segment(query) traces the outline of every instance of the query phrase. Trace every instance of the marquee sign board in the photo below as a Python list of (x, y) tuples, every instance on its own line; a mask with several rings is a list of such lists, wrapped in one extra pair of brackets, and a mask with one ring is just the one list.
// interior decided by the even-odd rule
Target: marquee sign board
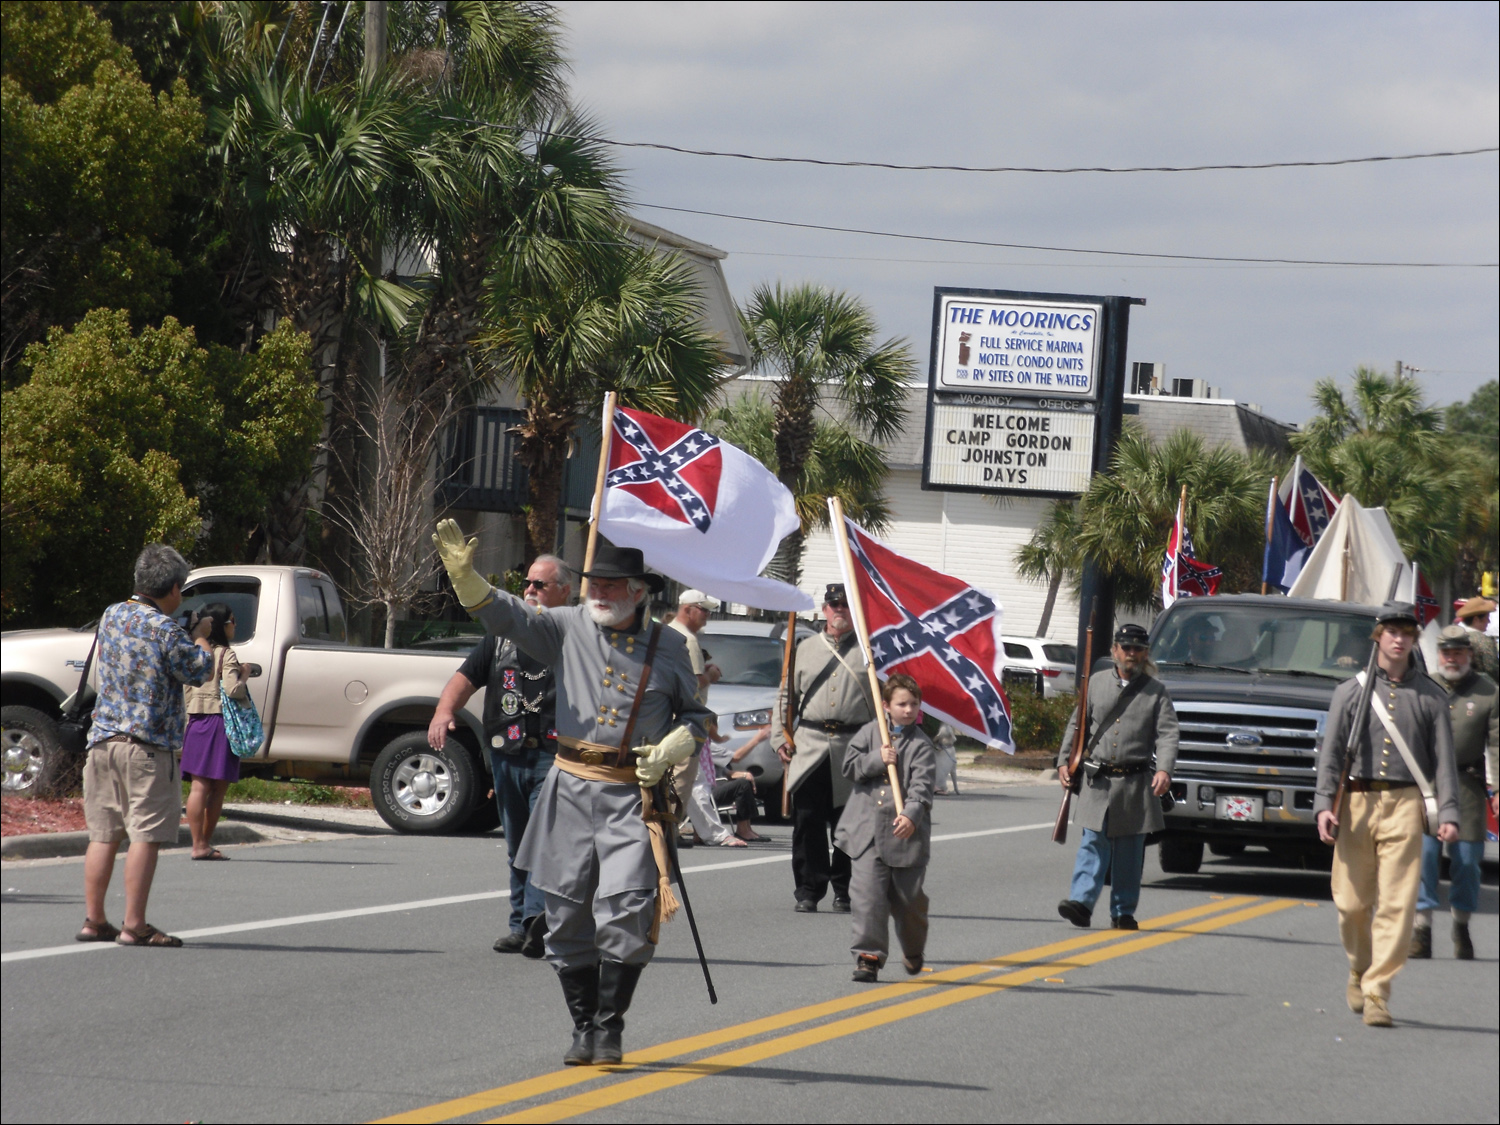
[[(1122, 392), (1104, 366), (1112, 329), (1103, 297), (939, 288), (934, 291), (933, 331), (922, 483), (924, 489), (1073, 497), (1085, 491), (1096, 466), (1101, 406)], [(1123, 355), (1123, 337), (1115, 350)]]

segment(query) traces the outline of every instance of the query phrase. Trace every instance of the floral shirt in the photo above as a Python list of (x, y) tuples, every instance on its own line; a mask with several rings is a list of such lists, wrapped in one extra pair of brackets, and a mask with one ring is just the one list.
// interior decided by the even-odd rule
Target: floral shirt
[(196, 644), (175, 621), (151, 606), (135, 602), (122, 602), (107, 608), (100, 622), (97, 643), (98, 697), (90, 733), (90, 746), (117, 734), (129, 734), (142, 741), (175, 750), (182, 745), (185, 723), (183, 684), (200, 685), (213, 674), (213, 660), (209, 652)]

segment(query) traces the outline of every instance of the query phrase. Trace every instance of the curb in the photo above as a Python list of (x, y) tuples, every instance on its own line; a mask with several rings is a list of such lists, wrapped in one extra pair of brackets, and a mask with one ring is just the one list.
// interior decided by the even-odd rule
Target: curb
[[(35, 859), (80, 856), (86, 852), (90, 834), (86, 831), (59, 833), (42, 833), (8, 837), (0, 841), (0, 859)], [(264, 838), (261, 833), (245, 825), (220, 823), (213, 837), (215, 844), (236, 844), (261, 842)], [(191, 835), (187, 826), (180, 826), (177, 843), (166, 847), (191, 847)], [(128, 848), (129, 840), (122, 842), (122, 848)]]
[(342, 834), (380, 836), (397, 834), (395, 830), (383, 824), (379, 826), (353, 824), (338, 820), (286, 815), (225, 808), (221, 815), (221, 832), (226, 821), (235, 821), (281, 827), (305, 831), (334, 832)]

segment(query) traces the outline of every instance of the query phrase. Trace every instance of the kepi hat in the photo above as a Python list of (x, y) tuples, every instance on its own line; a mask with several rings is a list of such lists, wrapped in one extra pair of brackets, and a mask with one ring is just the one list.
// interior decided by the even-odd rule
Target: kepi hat
[(1441, 631), (1437, 645), (1438, 649), (1464, 649), (1472, 651), (1473, 645), (1470, 636), (1470, 631), (1461, 625), (1451, 624)]
[(1140, 625), (1136, 623), (1126, 623), (1117, 630), (1113, 639), (1116, 644), (1148, 647), (1149, 636), (1146, 630)]
[(1414, 605), (1407, 602), (1387, 602), (1381, 608), (1376, 620), (1378, 625), (1401, 624), (1418, 628), (1419, 624)]
[(848, 604), (848, 599), (845, 585), (841, 583), (829, 583), (826, 587), (823, 604), (839, 603)]

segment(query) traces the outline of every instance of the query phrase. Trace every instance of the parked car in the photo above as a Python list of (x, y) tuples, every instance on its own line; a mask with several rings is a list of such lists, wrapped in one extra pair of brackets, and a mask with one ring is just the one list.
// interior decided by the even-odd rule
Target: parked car
[[(483, 796), (490, 785), (488, 758), (482, 748), (481, 690), (460, 713), (459, 729), (442, 752), (428, 747), (425, 733), (442, 690), (473, 641), (445, 639), (451, 649), (391, 650), (348, 645), (344, 613), (336, 587), (326, 575), (308, 568), (281, 566), (198, 568), (184, 582), (181, 615), (215, 601), (229, 604), (238, 626), (234, 647), (250, 674), (249, 690), (265, 727), (266, 744), (255, 757), (242, 762), (243, 773), (349, 785), (370, 784), (375, 809), (396, 829), (410, 833), (492, 828), (499, 822), (494, 803)], [(60, 703), (77, 688), (79, 674), (92, 642), (93, 628), (10, 631), (2, 636), (4, 792), (17, 795), (42, 789), (63, 763), (56, 725)]]
[(1019, 674), (1035, 675), (1040, 672), (1044, 698), (1051, 698), (1060, 694), (1072, 694), (1075, 690), (1077, 652), (1074, 644), (1050, 641), (1045, 638), (1002, 636), (1005, 661), (1004, 675), (1009, 684), (1015, 682)]
[[(714, 758), (724, 761), (770, 723), (779, 696), (784, 647), (785, 620), (763, 621), (724, 619), (710, 621), (697, 636), (708, 660), (720, 668), (723, 678), (709, 688), (707, 704), (717, 715), (720, 735), (728, 737), (728, 741), (714, 745)], [(767, 737), (734, 767), (753, 774), (760, 789), (767, 792), (779, 785), (785, 768)], [(779, 818), (779, 803), (767, 802), (767, 814), (770, 819)], [(798, 622), (799, 641), (814, 631)]]

